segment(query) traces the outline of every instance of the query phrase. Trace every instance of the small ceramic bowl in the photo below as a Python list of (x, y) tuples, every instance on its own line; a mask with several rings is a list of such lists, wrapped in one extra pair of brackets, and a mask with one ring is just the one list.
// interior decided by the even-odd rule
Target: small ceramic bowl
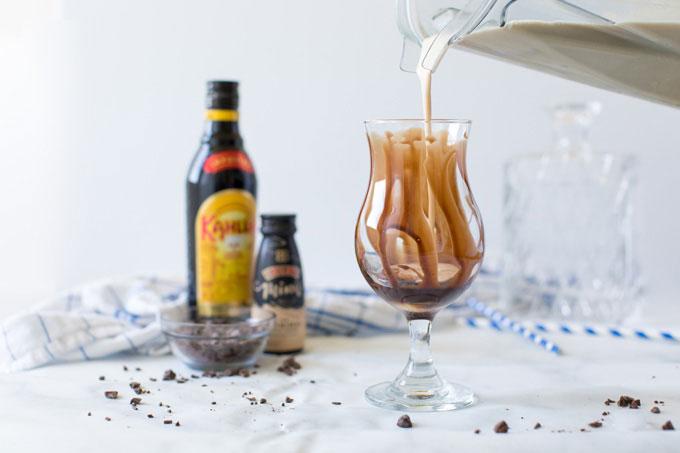
[(262, 353), (275, 323), (275, 315), (271, 314), (262, 318), (256, 318), (250, 317), (241, 321), (221, 323), (211, 322), (194, 322), (195, 310), (185, 309), (160, 316), (161, 329), (169, 343), (173, 354), (189, 367), (201, 370), (223, 370), (252, 366)]

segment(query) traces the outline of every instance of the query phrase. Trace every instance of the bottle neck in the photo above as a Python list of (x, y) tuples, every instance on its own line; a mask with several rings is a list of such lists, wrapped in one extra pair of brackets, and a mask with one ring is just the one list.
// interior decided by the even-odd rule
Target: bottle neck
[(237, 110), (213, 109), (207, 109), (205, 115), (206, 120), (204, 132), (206, 137), (218, 134), (239, 134), (238, 121), (239, 114)]

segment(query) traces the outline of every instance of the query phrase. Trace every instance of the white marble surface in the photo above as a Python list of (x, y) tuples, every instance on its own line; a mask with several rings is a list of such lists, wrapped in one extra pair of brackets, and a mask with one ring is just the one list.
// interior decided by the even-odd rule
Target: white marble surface
[[(433, 332), (435, 358), (443, 375), (474, 387), (481, 399), (476, 407), (448, 413), (410, 413), (415, 426), (411, 429), (398, 428), (395, 423), (400, 413), (377, 409), (363, 401), (363, 390), (370, 384), (393, 378), (404, 364), (409, 340), (405, 334), (364, 339), (334, 338), (310, 339), (305, 353), (298, 357), (304, 368), (292, 378), (274, 370), (282, 358), (269, 356), (261, 358), (258, 374), (249, 378), (193, 379), (186, 383), (149, 381), (149, 376), (160, 377), (168, 367), (187, 378), (192, 372), (170, 356), (157, 358), (119, 357), (108, 360), (57, 365), (18, 374), (0, 376), (0, 451), (101, 452), (145, 451), (267, 451), (462, 451), (498, 449), (504, 451), (558, 450), (581, 451), (670, 451), (680, 449), (680, 345), (637, 340), (554, 336), (567, 354), (556, 358), (514, 334), (465, 328)], [(622, 393), (642, 399), (643, 406), (636, 410), (603, 405), (605, 398), (617, 399)], [(135, 395), (127, 384), (136, 379), (152, 392), (142, 396), (143, 402), (135, 412), (127, 402)], [(268, 400), (268, 404), (253, 406), (241, 396), (246, 391)], [(494, 434), (492, 428), (497, 421), (505, 419), (511, 428), (508, 434)], [(655, 399), (664, 400), (660, 414), (649, 413)], [(119, 390), (119, 400), (108, 400), (103, 396), (105, 390)], [(661, 424), (670, 419), (678, 430), (661, 431)], [(587, 423), (604, 418), (601, 429), (587, 427)], [(163, 425), (163, 419), (180, 420), (181, 426)], [(285, 396), (291, 396), (296, 401), (281, 408)], [(173, 413), (169, 415), (159, 402), (171, 405)], [(534, 423), (540, 422), (544, 428), (533, 430)], [(605, 409), (612, 414), (600, 416)]]

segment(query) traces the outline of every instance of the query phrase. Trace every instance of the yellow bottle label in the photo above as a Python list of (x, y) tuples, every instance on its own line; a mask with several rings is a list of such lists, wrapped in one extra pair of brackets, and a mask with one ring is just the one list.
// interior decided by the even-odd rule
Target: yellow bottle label
[(197, 308), (200, 317), (228, 317), (241, 315), (251, 304), (251, 266), (253, 254), (256, 213), (254, 197), (248, 191), (237, 189), (228, 189), (217, 192), (206, 199), (201, 205), (195, 220)]

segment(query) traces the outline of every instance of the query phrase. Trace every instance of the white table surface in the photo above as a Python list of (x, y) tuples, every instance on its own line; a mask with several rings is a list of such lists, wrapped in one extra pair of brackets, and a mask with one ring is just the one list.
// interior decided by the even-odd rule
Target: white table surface
[[(480, 398), (477, 407), (442, 413), (411, 413), (413, 429), (398, 428), (395, 423), (401, 413), (374, 408), (363, 400), (363, 390), (369, 385), (395, 377), (405, 362), (409, 338), (407, 334), (365, 338), (311, 338), (299, 360), (304, 368), (291, 378), (275, 370), (283, 358), (263, 356), (258, 374), (248, 378), (194, 379), (184, 384), (160, 381), (163, 371), (170, 368), (186, 378), (193, 372), (171, 357), (145, 358), (126, 356), (107, 360), (56, 365), (18, 374), (0, 375), (0, 451), (98, 452), (149, 451), (179, 452), (196, 451), (321, 451), (481, 451), (495, 449), (503, 451), (545, 451), (551, 449), (574, 451), (680, 451), (680, 345), (622, 339), (552, 336), (567, 353), (558, 358), (512, 333), (462, 327), (433, 332), (435, 359), (443, 375), (474, 387)], [(617, 399), (623, 394), (642, 399), (642, 408), (635, 410), (602, 404), (606, 398)], [(135, 379), (152, 392), (141, 396), (144, 403), (134, 412), (128, 402), (135, 395), (127, 384)], [(240, 395), (248, 391), (272, 404), (253, 406)], [(503, 419), (511, 428), (508, 434), (494, 434), (493, 425)], [(660, 414), (649, 413), (655, 399), (664, 400)], [(105, 399), (105, 390), (119, 390), (119, 400)], [(671, 419), (677, 431), (661, 431), (661, 424)], [(587, 427), (587, 423), (604, 418), (601, 429)], [(179, 420), (182, 426), (163, 425), (163, 419)], [(158, 402), (169, 404), (174, 413), (168, 415)], [(294, 403), (280, 407), (286, 396), (293, 397)], [(532, 428), (537, 421), (544, 426), (537, 431)], [(150, 376), (160, 378), (157, 382), (148, 381)], [(612, 414), (600, 416), (605, 409)]]

